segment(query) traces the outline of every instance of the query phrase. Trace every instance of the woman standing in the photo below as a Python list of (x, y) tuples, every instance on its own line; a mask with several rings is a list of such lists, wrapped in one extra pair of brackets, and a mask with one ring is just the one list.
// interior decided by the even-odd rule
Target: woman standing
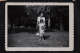
[(36, 35), (39, 35), (40, 36), (40, 40), (44, 39), (43, 34), (44, 36), (45, 28), (45, 17), (43, 16), (43, 12), (42, 14), (41, 12), (39, 17), (37, 17), (37, 23), (39, 31)]

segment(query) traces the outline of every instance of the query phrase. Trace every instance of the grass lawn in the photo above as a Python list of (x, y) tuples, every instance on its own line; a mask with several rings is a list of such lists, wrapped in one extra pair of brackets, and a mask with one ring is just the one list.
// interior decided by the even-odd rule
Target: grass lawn
[(24, 32), (21, 32), (17, 33), (12, 33), (8, 35), (8, 46), (11, 47), (68, 47), (69, 45), (69, 33), (67, 32), (45, 32), (45, 38), (47, 39), (43, 40), (39, 40), (39, 36), (36, 36), (35, 33)]

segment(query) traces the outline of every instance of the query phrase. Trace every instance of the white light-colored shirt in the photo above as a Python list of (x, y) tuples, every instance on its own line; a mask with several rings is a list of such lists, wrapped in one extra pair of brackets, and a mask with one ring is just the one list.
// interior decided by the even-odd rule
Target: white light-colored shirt
[(41, 25), (39, 24), (44, 25), (45, 25), (45, 17), (38, 17), (37, 20), (37, 24)]

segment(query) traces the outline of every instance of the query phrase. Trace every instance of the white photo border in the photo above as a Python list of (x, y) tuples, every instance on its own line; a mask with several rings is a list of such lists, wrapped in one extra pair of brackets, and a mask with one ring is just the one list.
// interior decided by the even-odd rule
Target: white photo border
[[(74, 49), (74, 4), (71, 2), (59, 2), (61, 3), (57, 2), (40, 2), (42, 3), (38, 2), (6, 2), (5, 7), (5, 50), (8, 51), (73, 51)], [(69, 6), (69, 47), (8, 47), (8, 26), (7, 28), (8, 24), (8, 14), (7, 16), (8, 9), (8, 5), (12, 5), (10, 6), (15, 5), (34, 5), (32, 6), (37, 5), (47, 5), (60, 6)]]

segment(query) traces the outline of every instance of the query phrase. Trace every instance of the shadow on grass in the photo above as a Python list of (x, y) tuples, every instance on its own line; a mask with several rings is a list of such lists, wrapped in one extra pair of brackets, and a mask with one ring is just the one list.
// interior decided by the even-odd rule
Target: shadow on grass
[(44, 34), (43, 38), (46, 40), (49, 39), (50, 35), (46, 35), (46, 37)]

